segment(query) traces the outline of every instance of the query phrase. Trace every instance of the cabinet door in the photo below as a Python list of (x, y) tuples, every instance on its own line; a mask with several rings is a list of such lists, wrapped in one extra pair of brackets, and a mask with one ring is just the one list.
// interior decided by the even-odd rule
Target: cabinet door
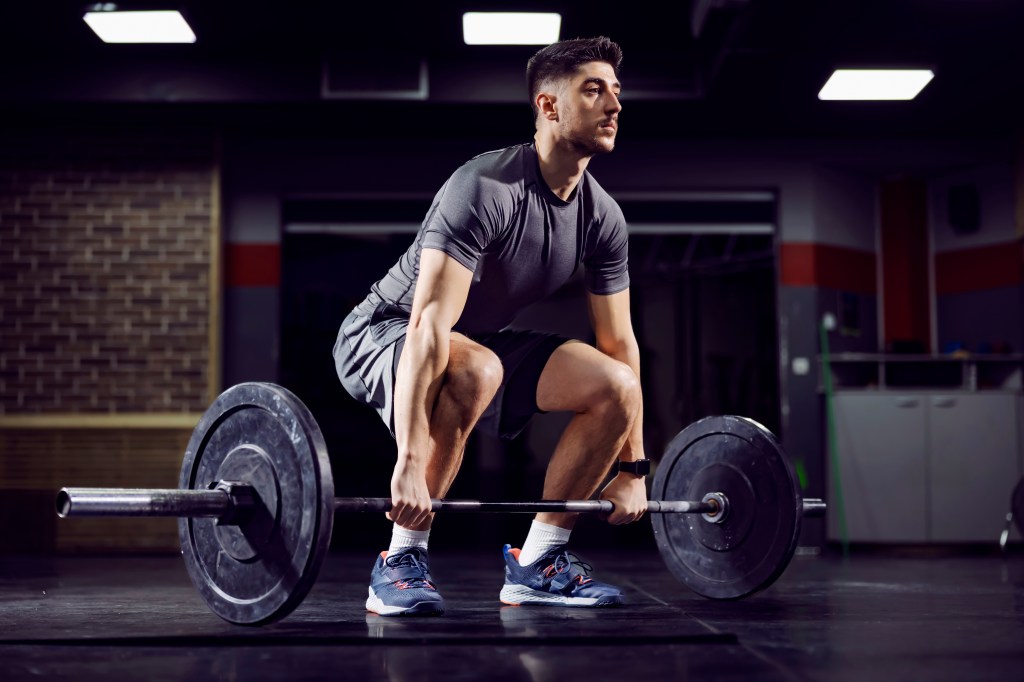
[[(833, 398), (837, 443), (837, 450), (849, 540), (868, 542), (925, 542), (927, 538), (926, 455), (926, 396), (867, 392), (839, 392)], [(829, 539), (841, 540), (838, 508), (830, 508), (828, 512)], [(838, 505), (830, 459), (829, 505)]]
[(1020, 476), (1017, 395), (973, 393), (938, 395), (929, 398), (929, 427), (931, 450), (929, 465), (930, 491), (930, 537), (936, 541), (985, 541), (995, 543), (1004, 525), (1013, 487)]

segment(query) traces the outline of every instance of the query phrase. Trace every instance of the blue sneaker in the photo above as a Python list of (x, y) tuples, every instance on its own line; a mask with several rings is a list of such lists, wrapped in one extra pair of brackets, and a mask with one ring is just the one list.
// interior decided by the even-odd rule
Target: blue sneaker
[(427, 551), (417, 546), (396, 552), (390, 557), (387, 552), (381, 552), (372, 571), (366, 609), (382, 616), (407, 615), (438, 615), (444, 613), (444, 600), (432, 582), (429, 571)]
[(592, 567), (567, 551), (564, 546), (559, 547), (527, 566), (521, 566), (519, 562), (520, 550), (505, 544), (503, 551), (505, 566), (505, 582), (498, 598), (504, 603), (512, 605), (536, 604), (577, 607), (597, 607), (623, 604), (623, 593), (614, 586), (599, 582), (589, 577)]

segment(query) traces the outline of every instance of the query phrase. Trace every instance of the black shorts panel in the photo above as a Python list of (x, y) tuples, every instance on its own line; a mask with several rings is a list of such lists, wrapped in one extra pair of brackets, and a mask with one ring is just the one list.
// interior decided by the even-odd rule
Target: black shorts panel
[[(518, 330), (504, 330), (496, 333), (466, 335), (472, 340), (492, 350), (501, 360), (503, 368), (503, 380), (492, 402), (481, 417), (476, 428), (506, 440), (511, 440), (523, 430), (533, 415), (542, 412), (537, 405), (536, 395), (539, 379), (554, 350), (571, 339), (555, 333)], [(394, 360), (394, 375), (397, 376), (397, 368), (405, 338), (398, 340)]]

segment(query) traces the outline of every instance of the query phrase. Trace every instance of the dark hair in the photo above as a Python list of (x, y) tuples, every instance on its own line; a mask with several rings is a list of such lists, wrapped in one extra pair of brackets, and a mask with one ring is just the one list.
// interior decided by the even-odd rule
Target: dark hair
[(548, 81), (573, 75), (582, 64), (595, 61), (605, 62), (611, 65), (617, 76), (622, 60), (622, 51), (618, 44), (604, 36), (595, 38), (564, 40), (544, 47), (532, 56), (528, 62), (526, 72), (530, 101), (536, 117), (537, 111), (535, 100), (542, 84)]

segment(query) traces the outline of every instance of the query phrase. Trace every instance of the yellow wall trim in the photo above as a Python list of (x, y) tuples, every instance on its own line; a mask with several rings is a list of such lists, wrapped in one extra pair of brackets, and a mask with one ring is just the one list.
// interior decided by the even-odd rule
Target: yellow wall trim
[(179, 429), (193, 429), (201, 417), (202, 413), (132, 413), (106, 414), (55, 413), (51, 414), (32, 414), (0, 415), (0, 429)]

